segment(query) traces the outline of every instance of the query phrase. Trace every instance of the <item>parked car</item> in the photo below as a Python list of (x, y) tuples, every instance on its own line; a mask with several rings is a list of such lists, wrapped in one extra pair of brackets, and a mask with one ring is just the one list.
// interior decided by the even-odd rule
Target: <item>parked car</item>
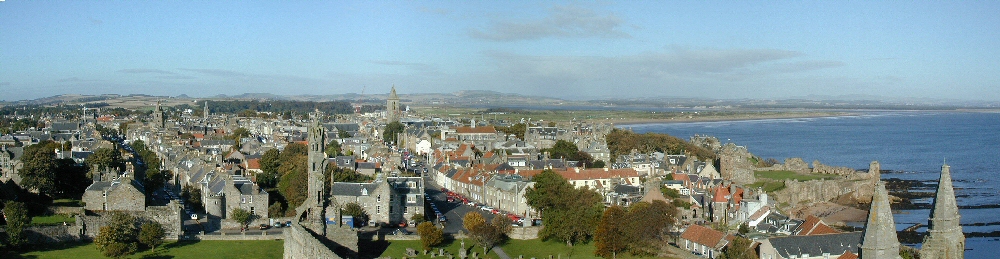
[(285, 223), (285, 227), (290, 227), (292, 226), (292, 222), (290, 221), (286, 221)]
[(279, 228), (283, 227), (283, 224), (280, 222), (274, 222), (273, 225), (274, 228)]
[(445, 216), (442, 215), (438, 217), (439, 222), (446, 222), (447, 220)]
[(261, 230), (265, 230), (270, 228), (271, 227), (267, 224), (260, 224), (259, 229)]
[(198, 220), (199, 218), (197, 214), (192, 214), (194, 213), (190, 214), (191, 219), (194, 220)]
[(481, 210), (486, 211), (490, 211), (495, 210), (492, 207), (484, 205), (483, 204), (480, 208)]
[(393, 233), (393, 234), (398, 235), (409, 235), (412, 233), (410, 232), (404, 228), (397, 228)]

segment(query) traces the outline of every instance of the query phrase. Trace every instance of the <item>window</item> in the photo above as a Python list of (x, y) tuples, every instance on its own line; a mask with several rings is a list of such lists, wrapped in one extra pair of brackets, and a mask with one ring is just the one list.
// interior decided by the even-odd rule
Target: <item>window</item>
[(381, 207), (380, 206), (376, 206), (376, 214), (380, 214), (381, 213), (380, 210)]
[(418, 196), (412, 195), (411, 196), (407, 196), (407, 203), (416, 203), (417, 197)]
[(377, 202), (381, 202), (381, 195), (377, 195), (377, 199), (376, 200)]
[(246, 203), (246, 197), (241, 197), (241, 203)]
[(389, 213), (392, 214), (393, 212), (393, 208), (395, 207), (391, 206), (389, 208)]
[(250, 207), (250, 213), (251, 215), (255, 215), (256, 214), (255, 211), (255, 207)]

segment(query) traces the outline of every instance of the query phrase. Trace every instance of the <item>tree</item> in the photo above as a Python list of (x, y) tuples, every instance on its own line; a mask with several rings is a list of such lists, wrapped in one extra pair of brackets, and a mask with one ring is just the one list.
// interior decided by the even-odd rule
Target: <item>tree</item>
[(28, 211), (23, 203), (14, 201), (8, 201), (4, 203), (3, 215), (7, 223), (6, 230), (8, 237), (8, 242), (11, 247), (19, 247), (25, 244), (26, 240), (24, 239), (23, 230), (24, 226), (30, 222), (30, 217), (28, 217)]
[(597, 160), (592, 163), (590, 168), (602, 168), (606, 167), (606, 163), (602, 160)]
[(439, 228), (431, 222), (421, 222), (417, 227), (417, 232), (421, 239), (424, 250), (428, 250), (432, 247), (436, 246), (442, 243), (444, 239), (443, 230)]
[(288, 160), (283, 160), (282, 164), (279, 170), (281, 175), (278, 185), (278, 191), (287, 201), (288, 208), (295, 208), (302, 204), (307, 197), (308, 183), (308, 173), (306, 172), (307, 158), (305, 155), (297, 155)]
[(758, 259), (751, 246), (753, 242), (749, 239), (737, 236), (724, 250), (722, 256), (727, 259)]
[(268, 209), (268, 213), (269, 217), (275, 217), (273, 218), (279, 217), (283, 217), (284, 215), (285, 208), (283, 203), (279, 201), (277, 201), (269, 206)]
[(122, 212), (115, 211), (110, 214), (110, 219), (105, 226), (102, 226), (94, 240), (95, 245), (104, 255), (109, 257), (118, 258), (133, 254), (137, 251), (137, 232), (135, 226), (135, 218)]
[(254, 215), (248, 211), (242, 208), (234, 208), (231, 212), (230, 216), (235, 222), (239, 223), (241, 227), (241, 231), (246, 229), (249, 223), (254, 219)]
[(397, 141), (398, 134), (403, 132), (405, 127), (403, 124), (397, 121), (393, 121), (385, 126), (383, 130), (383, 142), (395, 144)]
[(165, 231), (161, 224), (157, 222), (153, 221), (149, 221), (142, 224), (139, 235), (139, 242), (143, 244), (152, 248), (154, 251), (158, 245), (162, 244), (165, 236)]
[(522, 123), (518, 123), (513, 125), (504, 127), (505, 126), (499, 126), (495, 127), (497, 131), (501, 131), (502, 132), (506, 135), (514, 135), (519, 139), (524, 140), (524, 136), (526, 129), (526, 124)]
[(495, 246), (506, 240), (507, 236), (511, 230), (511, 221), (506, 217), (498, 216), (493, 218), (488, 224), (484, 217), (476, 211), (469, 211), (463, 218), (463, 225), (475, 242), (484, 249), (484, 255)]
[(78, 164), (72, 159), (55, 159), (56, 166), (55, 189), (52, 194), (54, 198), (80, 198), (88, 186), (92, 183), (91, 178), (87, 176), (88, 169), (83, 165)]
[(342, 130), (338, 130), (338, 138), (350, 138), (351, 136), (349, 132), (347, 131)]
[[(98, 170), (110, 169), (114, 171), (124, 171), (125, 164), (120, 151), (116, 149), (108, 148), (97, 148), (91, 156), (87, 158), (87, 162), (88, 167)], [(94, 174), (98, 172), (90, 172)]]
[(424, 215), (425, 214), (417, 213), (413, 215), (412, 215), (410, 219), (410, 220), (414, 222), (414, 224), (419, 224), (427, 221)]
[(197, 211), (199, 211), (203, 209), (201, 189), (199, 188), (195, 188), (190, 185), (186, 185), (182, 190), (181, 194), (181, 198), (189, 204)]
[(629, 243), (628, 250), (634, 255), (655, 255), (659, 250), (658, 244), (664, 234), (675, 222), (676, 209), (666, 202), (657, 200), (651, 203), (647, 202), (638, 202), (632, 205), (625, 216), (625, 224)]
[(341, 149), (341, 145), (336, 141), (331, 141), (330, 143), (326, 145), (325, 154), (329, 157), (335, 157), (340, 155)]
[(21, 185), (25, 188), (31, 190), (35, 190), (42, 194), (51, 194), (55, 189), (56, 167), (54, 153), (54, 148), (50, 148), (50, 144), (60, 145), (50, 141), (45, 141), (38, 144), (29, 146), (25, 148), (21, 159), (23, 166), (20, 172), (22, 179)]
[(250, 131), (245, 128), (241, 127), (240, 127), (236, 129), (230, 134), (225, 137), (227, 139), (234, 140), (238, 140), (251, 136)]
[(357, 203), (352, 202), (344, 205), (343, 209), (342, 214), (352, 216), (354, 220), (354, 227), (358, 227), (362, 226), (369, 220), (369, 216), (365, 210)]
[(628, 234), (625, 228), (625, 225), (633, 222), (626, 223), (625, 218), (625, 210), (619, 206), (612, 206), (604, 211), (595, 233), (595, 254), (602, 257), (616, 257), (616, 254), (626, 250), (628, 243)]
[(538, 235), (544, 239), (553, 239), (565, 242), (571, 247), (573, 243), (589, 241), (593, 235), (604, 209), (602, 195), (588, 189), (576, 189), (561, 176), (550, 170), (546, 170), (534, 177), (535, 185), (526, 192), (525, 196), (529, 205), (540, 210), (544, 226)]

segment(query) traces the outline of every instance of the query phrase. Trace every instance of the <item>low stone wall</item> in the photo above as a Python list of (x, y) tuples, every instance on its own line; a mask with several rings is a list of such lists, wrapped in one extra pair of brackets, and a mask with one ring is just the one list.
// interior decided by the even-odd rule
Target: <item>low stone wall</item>
[(285, 239), (286, 235), (284, 233), (276, 234), (272, 234), (263, 232), (260, 234), (248, 234), (244, 233), (234, 234), (204, 234), (185, 236), (181, 236), (180, 239), (185, 240), (276, 240)]
[(77, 215), (81, 215), (84, 214), (84, 208), (82, 207), (77, 207), (55, 206), (50, 206), (48, 207), (47, 208), (47, 212), (51, 214)]
[(542, 227), (513, 227), (511, 232), (509, 236), (512, 239), (523, 240), (536, 239), (538, 238), (538, 234)]
[(283, 258), (288, 259), (306, 258), (331, 259), (337, 259), (342, 258), (315, 237), (313, 233), (294, 222), (291, 227), (285, 229), (284, 255)]
[(85, 239), (85, 237), (82, 232), (82, 227), (72, 225), (70, 226), (39, 226), (25, 227), (24, 234), (28, 243), (35, 244), (42, 244), (66, 242), (76, 242)]
[[(166, 206), (150, 206), (146, 207), (146, 211), (128, 211), (124, 212), (136, 218), (139, 224), (145, 221), (154, 221), (160, 223), (165, 230), (166, 239), (176, 239), (183, 234), (182, 225), (182, 215), (180, 205), (172, 203)], [(77, 216), (77, 225), (83, 228), (83, 234), (90, 238), (95, 237), (101, 227), (105, 225), (108, 218), (102, 217), (110, 212), (98, 211), (90, 215)]]
[(851, 168), (845, 167), (838, 167), (825, 165), (821, 164), (817, 159), (813, 163), (812, 173), (819, 174), (828, 174), (846, 176), (854, 174), (858, 172), (857, 170)]

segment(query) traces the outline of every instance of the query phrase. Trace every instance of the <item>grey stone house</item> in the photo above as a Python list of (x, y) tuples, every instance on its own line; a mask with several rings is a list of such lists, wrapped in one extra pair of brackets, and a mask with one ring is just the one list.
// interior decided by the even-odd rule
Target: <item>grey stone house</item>
[(85, 202), (85, 209), (95, 211), (117, 210), (126, 211), (145, 211), (145, 198), (144, 189), (140, 181), (132, 177), (132, 173), (130, 172), (110, 181), (96, 181), (88, 187), (82, 197), (82, 201)]
[(21, 179), (19, 173), (23, 165), (19, 158), (23, 155), (23, 147), (8, 147), (4, 145), (0, 145), (0, 181), (4, 181), (4, 182), (13, 180), (16, 183), (20, 184)]
[(358, 183), (336, 182), (332, 183), (331, 192), (332, 202), (337, 208), (341, 208), (348, 203), (356, 203), (362, 207), (370, 217), (368, 225), (385, 224), (397, 225), (404, 222), (412, 223), (410, 219), (414, 214), (423, 214), (424, 204), (424, 183), (421, 177), (392, 177), (384, 178), (379, 176), (373, 183)]

